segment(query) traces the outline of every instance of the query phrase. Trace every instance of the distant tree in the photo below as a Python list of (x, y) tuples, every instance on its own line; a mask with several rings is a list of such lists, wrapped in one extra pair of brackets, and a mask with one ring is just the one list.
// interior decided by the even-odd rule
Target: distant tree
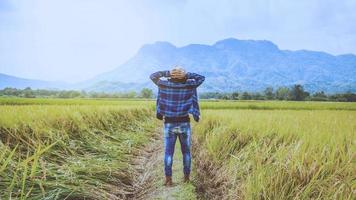
[(293, 86), (289, 93), (289, 98), (290, 100), (301, 101), (305, 100), (305, 98), (309, 96), (309, 93), (305, 91), (302, 85), (297, 84)]
[(276, 90), (275, 97), (276, 99), (281, 100), (287, 100), (288, 98), (289, 92), (289, 88), (285, 87), (280, 87)]
[(231, 98), (234, 100), (237, 100), (239, 96), (239, 93), (238, 92), (234, 92), (231, 94)]
[(251, 99), (251, 95), (247, 92), (243, 92), (240, 98), (243, 100), (250, 100)]
[(346, 100), (346, 101), (351, 102), (356, 102), (356, 94), (349, 92), (346, 93), (342, 95)]
[(321, 92), (317, 92), (312, 95), (314, 97), (318, 97), (325, 98), (328, 96), (323, 92), (325, 91), (319, 91)]
[(267, 100), (273, 100), (275, 97), (275, 95), (272, 87), (268, 87), (264, 90), (264, 94)]
[(96, 92), (92, 92), (92, 90), (89, 94), (89, 97), (92, 98), (98, 98), (98, 93)]
[(203, 92), (205, 93), (200, 93), (200, 95), (199, 95), (201, 99), (218, 99), (220, 95), (220, 93), (218, 92)]
[(76, 91), (72, 90), (74, 91), (69, 91), (69, 97), (71, 98), (75, 98), (80, 96), (82, 94), (78, 91)]
[(222, 94), (220, 97), (221, 99), (228, 100), (232, 99), (231, 95), (227, 94)]
[[(7, 87), (8, 88), (0, 89), (0, 96), (14, 96), (31, 98), (38, 97), (44, 97), (49, 98), (53, 97), (62, 98), (84, 98), (88, 97), (93, 98), (136, 98), (145, 96), (146, 99), (148, 97), (153, 98), (150, 94), (152, 91), (147, 94), (142, 94), (146, 92), (141, 92), (138, 96), (135, 91), (127, 92), (114, 92), (116, 93), (108, 92), (110, 93), (102, 92), (90, 92), (70, 90), (52, 90), (38, 89), (34, 90), (29, 87), (23, 89), (19, 89)], [(274, 98), (280, 100), (295, 100), (297, 95), (293, 96), (292, 94), (302, 93), (304, 98), (303, 100), (324, 101), (356, 102), (356, 94), (350, 91), (345, 93), (340, 93), (327, 95), (323, 91), (317, 92), (310, 96), (309, 97), (309, 93), (305, 92), (301, 86), (295, 86), (291, 89), (285, 87), (281, 87), (276, 90), (274, 94)], [(269, 89), (265, 89), (264, 94), (258, 93), (251, 93), (245, 92), (240, 94), (236, 92), (231, 93), (225, 92), (210, 92), (200, 93), (199, 97), (203, 99), (242, 99), (247, 100), (254, 99), (259, 100), (266, 99), (269, 93)]]
[(128, 98), (133, 98), (137, 97), (137, 93), (135, 91), (131, 91), (126, 93), (123, 95), (123, 97)]
[(325, 91), (319, 91), (321, 92), (317, 92), (312, 95), (311, 98), (312, 101), (326, 101), (328, 100), (328, 96), (323, 92)]
[(67, 91), (60, 91), (57, 96), (59, 98), (70, 98), (70, 93)]
[(251, 95), (251, 99), (256, 100), (264, 100), (265, 99), (264, 95), (260, 94), (262, 93), (257, 92), (252, 94)]
[(143, 98), (152, 98), (153, 96), (153, 91), (152, 90), (147, 88), (143, 88), (141, 91), (140, 96)]
[(3, 95), (12, 96), (19, 96), (21, 94), (21, 90), (19, 90), (15, 88), (13, 88), (7, 87), (3, 89), (2, 92)]
[(334, 95), (331, 95), (327, 98), (332, 101), (346, 102), (347, 100), (344, 96), (343, 94), (332, 94)]
[(88, 93), (84, 90), (83, 89), (80, 93), (80, 97), (83, 98), (87, 97), (88, 95)]
[(34, 92), (30, 87), (26, 87), (23, 91), (23, 96), (26, 98), (35, 98)]

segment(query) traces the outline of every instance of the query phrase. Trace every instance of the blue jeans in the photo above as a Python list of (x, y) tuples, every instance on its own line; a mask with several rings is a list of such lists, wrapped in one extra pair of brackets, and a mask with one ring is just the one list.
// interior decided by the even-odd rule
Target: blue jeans
[(181, 146), (181, 150), (183, 157), (183, 170), (184, 174), (190, 174), (191, 168), (191, 155), (190, 151), (191, 141), (191, 127), (189, 122), (180, 122), (178, 123), (165, 123), (164, 126), (164, 145), (165, 149), (164, 162), (165, 168), (164, 166), (166, 176), (172, 176), (172, 170), (173, 158), (176, 140), (178, 136)]

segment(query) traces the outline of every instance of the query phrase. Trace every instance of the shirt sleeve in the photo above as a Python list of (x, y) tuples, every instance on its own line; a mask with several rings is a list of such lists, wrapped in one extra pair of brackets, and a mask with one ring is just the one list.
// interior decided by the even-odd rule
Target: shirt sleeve
[(166, 70), (167, 71), (159, 71), (154, 73), (150, 75), (150, 79), (157, 85), (158, 85), (158, 86), (163, 84), (164, 85), (166, 84), (163, 82), (168, 82), (160, 79), (162, 77), (170, 77), (170, 71)]
[(204, 76), (194, 73), (188, 72), (186, 73), (187, 81), (184, 83), (173, 83), (169, 81), (159, 79), (162, 77), (170, 77), (170, 71), (166, 70), (167, 71), (159, 71), (154, 73), (150, 75), (151, 80), (158, 86), (163, 86), (173, 88), (195, 88), (199, 86), (204, 82), (205, 78)]
[(187, 79), (188, 79), (186, 83), (188, 86), (197, 87), (199, 86), (204, 82), (205, 78), (204, 76), (194, 73), (188, 72), (186, 74)]

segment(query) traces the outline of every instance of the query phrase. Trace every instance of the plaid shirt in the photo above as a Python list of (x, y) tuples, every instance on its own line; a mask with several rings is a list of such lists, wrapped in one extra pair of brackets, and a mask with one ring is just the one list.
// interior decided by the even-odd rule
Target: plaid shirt
[(163, 116), (168, 117), (178, 117), (187, 116), (189, 113), (193, 115), (194, 120), (198, 122), (200, 114), (198, 101), (197, 92), (196, 88), (206, 80), (204, 76), (193, 73), (187, 72), (185, 77), (187, 78), (186, 82), (182, 83), (173, 82), (169, 80), (161, 80), (160, 77), (170, 77), (170, 71), (159, 71), (154, 73), (150, 75), (151, 80), (159, 87), (156, 105), (157, 118), (162, 119)]

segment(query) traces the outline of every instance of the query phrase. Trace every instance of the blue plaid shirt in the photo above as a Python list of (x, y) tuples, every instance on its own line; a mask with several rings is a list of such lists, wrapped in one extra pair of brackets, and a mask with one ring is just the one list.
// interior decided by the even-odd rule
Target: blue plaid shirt
[(204, 82), (205, 77), (201, 75), (194, 73), (187, 72), (186, 75), (187, 80), (183, 83), (179, 83), (168, 80), (162, 80), (161, 77), (170, 77), (170, 71), (159, 71), (154, 73), (150, 75), (151, 80), (159, 87), (158, 92), (156, 107), (157, 118), (162, 119), (163, 116), (168, 117), (178, 117), (187, 116), (189, 113), (193, 115), (194, 120), (198, 122), (200, 114), (198, 101), (197, 92), (196, 88)]

